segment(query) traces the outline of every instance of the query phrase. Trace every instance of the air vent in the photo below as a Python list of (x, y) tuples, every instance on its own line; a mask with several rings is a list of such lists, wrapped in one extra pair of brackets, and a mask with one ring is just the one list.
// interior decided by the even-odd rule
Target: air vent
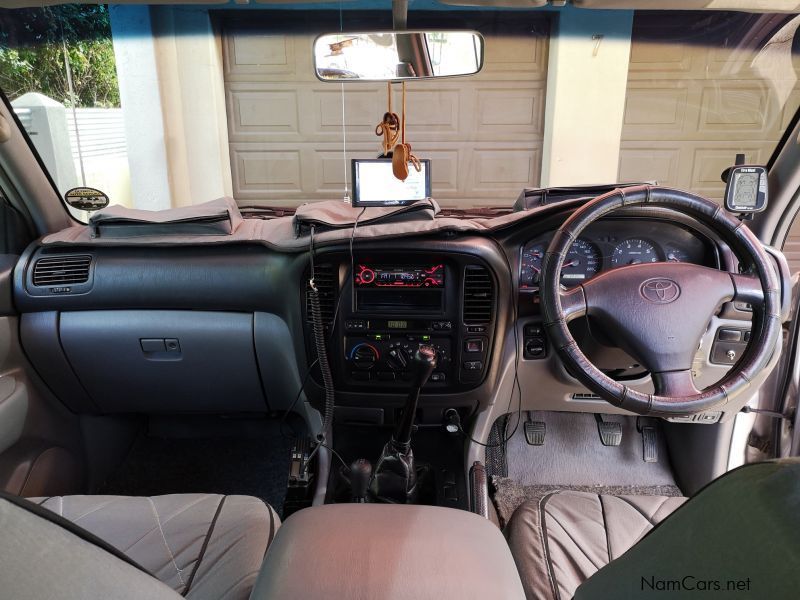
[(591, 393), (573, 393), (571, 399), (577, 401), (599, 401), (603, 399), (599, 396)]
[(465, 324), (486, 324), (492, 322), (494, 293), (492, 278), (489, 273), (484, 267), (470, 266), (465, 269), (464, 282), (463, 311), (463, 320)]
[[(337, 285), (336, 270), (333, 264), (315, 265), (315, 273), (314, 282), (320, 294), (320, 302), (323, 321), (326, 327), (331, 325), (333, 321), (336, 304), (336, 293)], [(310, 291), (308, 288), (307, 279), (303, 282), (306, 287), (306, 317), (308, 322), (312, 323), (311, 301)]]
[(33, 284), (38, 287), (74, 285), (88, 282), (92, 257), (88, 255), (69, 255), (48, 257), (39, 259), (35, 262), (33, 272)]

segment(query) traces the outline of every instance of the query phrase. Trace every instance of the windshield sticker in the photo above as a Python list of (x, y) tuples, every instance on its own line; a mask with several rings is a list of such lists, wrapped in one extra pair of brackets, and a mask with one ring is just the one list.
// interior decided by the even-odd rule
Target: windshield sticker
[(76, 209), (88, 211), (96, 211), (106, 207), (109, 203), (109, 197), (101, 191), (93, 188), (85, 187), (78, 187), (71, 189), (65, 193), (65, 200), (68, 205)]

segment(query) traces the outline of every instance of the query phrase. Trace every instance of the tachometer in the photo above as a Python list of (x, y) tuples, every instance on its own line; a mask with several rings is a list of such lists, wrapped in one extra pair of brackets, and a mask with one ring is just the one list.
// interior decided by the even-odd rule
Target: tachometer
[(613, 266), (619, 266), (655, 262), (660, 260), (657, 250), (653, 244), (637, 237), (623, 241), (614, 248), (611, 261)]

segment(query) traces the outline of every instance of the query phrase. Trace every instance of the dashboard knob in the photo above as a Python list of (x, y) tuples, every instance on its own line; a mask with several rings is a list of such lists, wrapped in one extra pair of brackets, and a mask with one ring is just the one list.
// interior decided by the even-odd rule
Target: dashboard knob
[(394, 371), (402, 371), (407, 368), (409, 360), (409, 356), (406, 350), (399, 346), (390, 348), (386, 355), (386, 361), (389, 367)]
[(525, 346), (525, 352), (528, 357), (533, 358), (540, 358), (544, 356), (546, 352), (545, 346), (543, 340), (539, 338), (533, 338), (526, 341)]
[(368, 370), (372, 368), (379, 359), (379, 353), (376, 348), (368, 344), (362, 343), (355, 347), (351, 352), (351, 359), (356, 368), (363, 370)]

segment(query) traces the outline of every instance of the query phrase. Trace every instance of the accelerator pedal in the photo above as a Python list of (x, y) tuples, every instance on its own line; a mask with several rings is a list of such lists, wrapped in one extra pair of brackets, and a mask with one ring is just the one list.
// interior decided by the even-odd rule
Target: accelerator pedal
[(659, 445), (657, 423), (655, 419), (640, 417), (637, 418), (637, 430), (642, 434), (643, 450), (643, 461), (647, 463), (654, 463), (658, 462), (658, 449)]
[(604, 446), (619, 446), (622, 441), (622, 428), (621, 423), (614, 421), (606, 420), (602, 414), (595, 414), (599, 434), (601, 441)]

